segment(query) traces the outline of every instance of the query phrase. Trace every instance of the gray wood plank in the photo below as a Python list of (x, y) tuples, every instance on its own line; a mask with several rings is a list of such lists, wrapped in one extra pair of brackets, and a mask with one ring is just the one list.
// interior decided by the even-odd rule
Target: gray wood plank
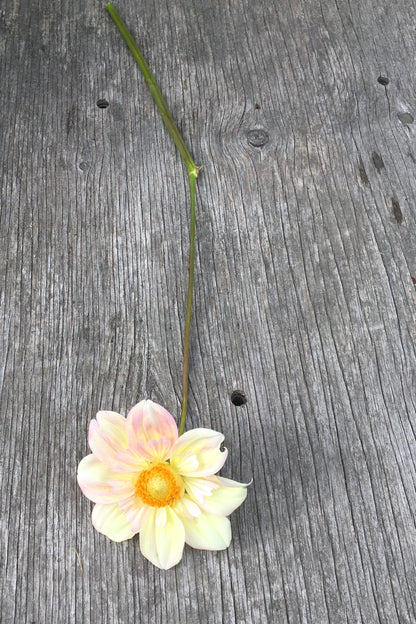
[[(87, 452), (87, 424), (101, 407), (125, 413), (140, 398), (152, 398), (176, 414), (180, 413), (182, 331), (185, 312), (188, 216), (186, 175), (139, 72), (108, 16), (100, 4), (12, 1), (0, 10), (1, 210), (2, 269), (1, 276), (2, 359), (0, 383), (2, 412), (1, 467), (2, 623), (235, 622), (410, 624), (416, 621), (415, 315), (416, 79), (414, 74), (415, 6), (410, 0), (346, 2), (299, 0), (141, 2), (126, 1), (117, 6), (143, 49), (197, 162), (204, 167), (198, 182), (195, 317), (192, 338), (188, 427), (205, 426), (224, 431), (230, 454), (223, 475), (254, 481), (245, 504), (232, 515), (233, 541), (228, 551), (213, 553), (186, 549), (181, 564), (164, 573), (141, 557), (137, 539), (116, 545), (94, 531), (90, 522), (91, 505), (76, 487), (76, 465)], [(229, 398), (235, 388), (247, 393), (247, 405), (236, 408)]]

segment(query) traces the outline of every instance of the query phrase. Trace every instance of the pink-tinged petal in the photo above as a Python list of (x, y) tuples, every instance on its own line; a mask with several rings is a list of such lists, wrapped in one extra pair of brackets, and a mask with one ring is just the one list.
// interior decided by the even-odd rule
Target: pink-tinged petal
[(114, 473), (109, 470), (108, 466), (101, 462), (92, 453), (81, 460), (78, 469), (77, 480), (83, 494), (93, 502), (107, 504), (114, 503), (126, 499), (134, 493), (134, 483), (131, 477), (125, 474)]
[(205, 501), (201, 506), (204, 512), (221, 516), (228, 516), (238, 507), (243, 503), (247, 495), (247, 491), (246, 487), (232, 487), (228, 486), (218, 488), (212, 491), (210, 495), (205, 497)]
[(185, 494), (180, 500), (176, 501), (172, 507), (177, 514), (180, 518), (185, 517), (191, 519), (201, 514), (201, 508), (190, 498)]
[(186, 491), (190, 496), (193, 499), (200, 505), (204, 505), (206, 497), (211, 495), (212, 491), (220, 487), (221, 486), (217, 477), (213, 476), (214, 477), (186, 477), (183, 479)]
[(114, 469), (114, 462), (116, 461), (118, 451), (128, 447), (128, 440), (126, 432), (126, 420), (120, 415), (114, 412), (102, 411), (97, 414), (97, 418), (92, 420), (89, 427), (89, 446), (96, 457), (112, 469)]
[(149, 440), (147, 444), (148, 449), (151, 455), (159, 461), (163, 461), (167, 459), (169, 455), (172, 446), (172, 442), (167, 436), (163, 436), (157, 440)]
[(181, 465), (181, 456), (187, 453), (195, 455), (198, 461), (198, 468), (193, 470), (180, 471), (180, 475), (194, 477), (202, 477), (212, 475), (219, 471), (222, 467), (227, 457), (228, 450), (220, 451), (220, 446), (224, 439), (223, 434), (209, 429), (199, 428), (184, 433), (173, 446), (171, 450), (171, 464), (173, 468), (179, 472), (177, 466)]
[(138, 497), (133, 495), (129, 500), (121, 502), (119, 506), (124, 511), (133, 531), (138, 532), (143, 527), (147, 517), (151, 511), (151, 508), (143, 504)]
[(129, 440), (131, 446), (134, 446), (137, 440), (145, 440), (144, 433), (142, 427), (144, 405), (147, 401), (143, 400), (131, 408), (127, 415), (127, 419), (126, 429)]
[(166, 570), (172, 567), (178, 563), (182, 556), (185, 540), (185, 530), (182, 522), (170, 506), (161, 509), (153, 508), (149, 514), (143, 527), (140, 532), (140, 546), (142, 554), (152, 563), (158, 567)]
[(124, 511), (120, 509), (117, 503), (112, 505), (96, 504), (92, 513), (92, 523), (95, 529), (112, 540), (118, 542), (129, 539), (134, 536), (135, 531), (133, 531)]
[(136, 474), (142, 470), (147, 468), (151, 459), (151, 455), (147, 460), (141, 453), (139, 453), (135, 450), (129, 448), (118, 451), (117, 455), (117, 459), (114, 459), (112, 467), (120, 472), (124, 472), (134, 474)]
[(185, 542), (194, 548), (206, 550), (221, 550), (225, 549), (230, 545), (231, 539), (231, 526), (228, 518), (223, 517), (202, 512), (201, 514), (192, 520), (185, 518), (181, 518), (185, 529)]
[(111, 445), (117, 448), (124, 448), (128, 446), (128, 441), (126, 431), (126, 418), (116, 412), (101, 410), (96, 415), (96, 419), (102, 431), (106, 436)]
[(163, 438), (164, 440), (157, 445), (155, 449), (153, 444), (147, 449), (154, 459), (160, 459), (159, 454), (163, 448), (163, 459), (168, 457), (171, 446), (177, 439), (178, 435), (176, 422), (170, 413), (161, 406), (149, 400), (142, 401), (131, 409), (127, 416), (127, 433), (131, 446), (140, 452), (140, 443), (147, 443), (152, 440), (157, 442)]

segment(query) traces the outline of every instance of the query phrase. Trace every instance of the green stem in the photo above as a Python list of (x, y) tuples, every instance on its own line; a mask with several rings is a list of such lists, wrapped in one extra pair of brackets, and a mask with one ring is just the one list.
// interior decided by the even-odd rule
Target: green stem
[(148, 85), (161, 114), (166, 126), (176, 145), (188, 170), (190, 187), (190, 242), (188, 288), (186, 313), (184, 337), (183, 366), (182, 395), (182, 405), (179, 429), (179, 436), (184, 432), (187, 412), (189, 371), (189, 355), (194, 277), (195, 251), (195, 181), (201, 168), (195, 164), (174, 121), (157, 83), (147, 63), (129, 31), (112, 3), (107, 3), (106, 8), (115, 23), (138, 64), (141, 71)]
[(195, 178), (194, 174), (189, 176), (190, 186), (190, 241), (189, 264), (188, 287), (187, 303), (185, 324), (183, 362), (182, 400), (182, 406), (180, 423), (178, 432), (179, 436), (183, 433), (185, 426), (187, 410), (188, 392), (189, 365), (189, 356), (190, 334), (192, 310), (193, 287), (194, 281), (195, 245)]
[(193, 160), (177, 127), (174, 121), (157, 83), (142, 53), (133, 38), (127, 27), (112, 3), (107, 3), (106, 9), (118, 28), (124, 40), (131, 51), (149, 87), (155, 101), (159, 109), (166, 126), (176, 145), (187, 167), (189, 175), (197, 176), (200, 169)]

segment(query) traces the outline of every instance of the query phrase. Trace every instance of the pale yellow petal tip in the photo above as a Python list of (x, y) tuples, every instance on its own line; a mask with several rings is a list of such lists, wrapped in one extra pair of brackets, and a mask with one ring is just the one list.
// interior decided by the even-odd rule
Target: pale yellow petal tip
[(246, 488), (252, 485), (254, 481), (253, 477), (248, 483), (235, 481), (219, 475), (216, 475), (217, 478), (221, 483), (224, 487), (242, 487)]

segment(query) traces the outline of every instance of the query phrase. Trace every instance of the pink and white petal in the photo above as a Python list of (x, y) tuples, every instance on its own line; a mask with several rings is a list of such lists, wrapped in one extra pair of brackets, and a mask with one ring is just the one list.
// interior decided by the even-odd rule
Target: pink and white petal
[(175, 502), (172, 507), (177, 514), (180, 518), (185, 517), (191, 519), (197, 516), (201, 513), (201, 509), (190, 497), (185, 494), (182, 498)]
[(143, 413), (144, 404), (147, 401), (143, 400), (133, 406), (127, 415), (126, 424), (126, 430), (129, 440), (131, 446), (135, 446), (137, 440), (144, 440), (144, 434), (142, 429)]
[(138, 441), (142, 441), (146, 442), (150, 440), (157, 441), (164, 436), (169, 442), (169, 449), (178, 437), (177, 426), (173, 416), (163, 407), (149, 400), (145, 400), (133, 407), (127, 415), (127, 434), (134, 449)]
[(145, 522), (147, 517), (151, 511), (151, 508), (148, 506), (143, 504), (138, 497), (133, 495), (129, 500), (121, 502), (120, 506), (124, 511), (133, 531), (137, 532), (141, 530)]
[(111, 444), (116, 448), (126, 448), (128, 445), (128, 440), (126, 430), (126, 418), (116, 412), (101, 410), (96, 415), (96, 419), (101, 429)]
[(146, 439), (151, 440), (157, 440), (162, 437), (168, 438), (170, 442), (170, 446), (178, 439), (178, 431), (176, 422), (172, 415), (162, 406), (149, 400), (144, 407), (144, 412), (143, 427), (146, 435)]
[(216, 489), (221, 487), (218, 478), (214, 476), (210, 477), (186, 477), (183, 479), (186, 491), (199, 505), (203, 505), (206, 497), (211, 495), (212, 491)]
[(120, 472), (137, 473), (148, 467), (149, 463), (152, 459), (151, 455), (147, 454), (145, 458), (142, 453), (140, 453), (135, 450), (128, 448), (117, 452), (117, 460), (113, 461), (112, 467)]
[(228, 453), (227, 449), (220, 451), (220, 446), (224, 439), (224, 435), (218, 432), (209, 429), (200, 428), (184, 432), (173, 446), (171, 450), (171, 464), (174, 468), (176, 464), (176, 456), (191, 453), (195, 455), (199, 464), (196, 470), (181, 472), (182, 476), (200, 477), (212, 475), (219, 471), (225, 463)]
[(159, 509), (155, 508), (150, 512), (143, 527), (140, 532), (140, 546), (142, 554), (152, 563), (158, 567), (166, 570), (172, 567), (178, 563), (182, 557), (185, 540), (185, 532), (183, 524), (177, 515), (170, 507), (166, 507), (162, 516)]
[(243, 503), (247, 495), (247, 489), (244, 487), (220, 487), (220, 488), (213, 490), (209, 496), (206, 496), (205, 501), (201, 506), (204, 512), (221, 516), (228, 516)]
[(203, 512), (191, 521), (186, 518), (181, 519), (185, 528), (185, 542), (194, 548), (206, 550), (221, 550), (225, 549), (230, 545), (231, 539), (231, 527), (230, 522), (227, 518)]
[(77, 477), (78, 483), (84, 495), (95, 503), (100, 503), (107, 504), (114, 503), (127, 498), (134, 492), (134, 485), (131, 478), (127, 475), (121, 475), (117, 473), (112, 473), (106, 465), (100, 461), (92, 454), (83, 458), (79, 464)]
[(132, 530), (131, 525), (126, 516), (123, 510), (120, 509), (117, 503), (109, 505), (101, 504), (96, 504), (92, 513), (92, 523), (95, 529), (114, 541), (119, 542), (129, 539), (134, 536), (136, 532)]
[(147, 449), (152, 458), (161, 461), (165, 461), (168, 457), (172, 446), (172, 442), (167, 436), (163, 436), (157, 440), (149, 440), (147, 444)]
[(89, 430), (89, 446), (96, 457), (112, 469), (116, 460), (118, 451), (128, 447), (128, 441), (125, 429), (125, 419), (121, 416), (113, 412), (98, 412), (97, 419), (93, 419), (90, 423)]

